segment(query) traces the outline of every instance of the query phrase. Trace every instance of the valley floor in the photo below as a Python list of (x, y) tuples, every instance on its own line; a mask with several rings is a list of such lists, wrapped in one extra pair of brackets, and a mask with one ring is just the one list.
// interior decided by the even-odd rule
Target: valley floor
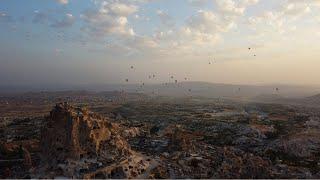
[[(52, 175), (44, 174), (39, 175), (37, 170), (43, 161), (41, 143), (41, 131), (47, 127), (49, 113), (56, 102), (67, 101), (75, 107), (85, 107), (102, 117), (106, 117), (115, 127), (120, 128), (119, 133), (127, 143), (134, 156), (146, 165), (135, 174), (116, 172), (124, 176), (101, 176), (107, 178), (229, 178), (320, 178), (320, 111), (316, 108), (276, 104), (244, 103), (220, 99), (208, 99), (192, 97), (184, 98), (150, 97), (139, 94), (130, 94), (124, 95), (120, 93), (93, 94), (81, 93), (66, 95), (52, 93), (25, 95), (18, 97), (0, 97), (0, 120), (0, 172), (1, 178), (69, 177), (56, 166), (49, 170)], [(89, 174), (96, 174), (100, 171), (98, 167), (80, 170), (74, 177), (84, 178)], [(128, 161), (120, 157), (119, 161), (113, 159), (119, 167)], [(131, 166), (134, 167), (140, 162), (133, 160), (135, 164)]]

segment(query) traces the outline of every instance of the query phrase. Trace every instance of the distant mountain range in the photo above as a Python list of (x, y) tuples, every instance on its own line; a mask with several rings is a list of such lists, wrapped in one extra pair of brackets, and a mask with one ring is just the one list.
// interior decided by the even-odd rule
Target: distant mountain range
[[(180, 97), (187, 96), (198, 96), (210, 98), (226, 98), (266, 102), (295, 102), (311, 104), (316, 103), (320, 103), (320, 87), (287, 85), (241, 85), (223, 84), (203, 82), (180, 82), (176, 83), (156, 84), (105, 84), (71, 85), (56, 85), (22, 86), (0, 86), (0, 92), (24, 92), (31, 91), (35, 92), (44, 91), (72, 91), (76, 90), (95, 91), (121, 91), (146, 93), (151, 95), (170, 96)], [(314, 96), (315, 94), (319, 95)]]
[(311, 96), (303, 99), (302, 103), (313, 106), (320, 106), (320, 94), (316, 94), (318, 95)]
[[(312, 96), (316, 94), (320, 93), (320, 87), (297, 86), (281, 85), (242, 85), (222, 84), (202, 82), (182, 82), (177, 84), (173, 83), (164, 85), (162, 84), (146, 85), (142, 88), (138, 88), (134, 85), (126, 86), (127, 90), (132, 91), (138, 90), (138, 91), (146, 93), (150, 93), (154, 92), (155, 94), (171, 96), (188, 96), (190, 95), (195, 96), (199, 96), (211, 98), (215, 98), (219, 97), (226, 98), (233, 98), (247, 100), (262, 95), (273, 95), (272, 99), (293, 98), (300, 98)], [(276, 90), (278, 87), (278, 91)]]
[(262, 94), (251, 99), (252, 101), (268, 103), (287, 104), (296, 105), (311, 106), (316, 107), (314, 106), (320, 107), (320, 94), (315, 95), (301, 98), (286, 98), (279, 95), (273, 94)]

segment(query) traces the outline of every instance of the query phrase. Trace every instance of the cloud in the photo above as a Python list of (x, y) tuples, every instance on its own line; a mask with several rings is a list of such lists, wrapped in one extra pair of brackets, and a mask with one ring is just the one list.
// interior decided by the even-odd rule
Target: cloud
[(258, 3), (260, 1), (258, 0), (241, 0), (239, 3), (240, 6), (246, 8), (246, 7), (254, 5)]
[(144, 36), (135, 36), (135, 37), (127, 41), (126, 42), (128, 46), (137, 50), (144, 50), (146, 48), (151, 49), (149, 48), (154, 48), (158, 47), (158, 44), (151, 38)]
[(193, 6), (204, 6), (207, 2), (208, 4), (208, 0), (189, 0), (188, 2)]
[(187, 22), (188, 27), (189, 29), (204, 32), (213, 32), (217, 31), (218, 27), (217, 26), (219, 21), (217, 15), (210, 11), (204, 11), (200, 10), (195, 15), (190, 17)]
[(61, 15), (60, 16), (60, 11), (59, 13), (55, 12), (49, 12), (51, 11), (45, 12), (36, 10), (35, 12), (34, 10), (34, 15), (32, 19), (32, 22), (36, 24), (42, 24), (47, 25), (54, 28), (65, 28), (70, 27), (76, 22), (76, 18), (70, 13), (65, 13)]
[(231, 27), (227, 27), (223, 19), (221, 19), (221, 16), (211, 11), (200, 10), (195, 14), (188, 17), (183, 26), (178, 28), (166, 30), (158, 30), (154, 33), (152, 37), (153, 41), (157, 43), (156, 49), (153, 47), (152, 51), (158, 55), (166, 56), (181, 55), (188, 55), (192, 56), (195, 52), (200, 51), (204, 51), (210, 47), (214, 46), (218, 42), (221, 40), (221, 33), (227, 31)]
[(4, 12), (0, 12), (0, 22), (12, 22), (13, 21), (12, 17)]
[(206, 11), (200, 10), (194, 15), (188, 18), (186, 25), (187, 26), (183, 28), (184, 35), (185, 34), (189, 36), (193, 36), (195, 41), (199, 42), (203, 42), (214, 41), (218, 39), (220, 33), (229, 31), (229, 30), (235, 26), (235, 23), (231, 20), (214, 13), (214, 12), (210, 11)]
[(75, 20), (74, 16), (71, 14), (67, 13), (67, 15), (66, 13), (62, 20), (57, 20), (50, 26), (57, 28), (63, 28), (70, 27), (74, 24)]
[(69, 1), (67, 0), (56, 0), (58, 3), (63, 4), (64, 4), (64, 5), (69, 3)]
[(34, 16), (32, 20), (33, 23), (37, 23), (42, 24), (48, 23), (51, 18), (50, 18), (48, 13), (42, 12), (37, 10), (35, 11), (34, 12)]
[(288, 1), (285, 1), (281, 6), (280, 4), (279, 8), (271, 11), (266, 11), (259, 15), (251, 17), (249, 17), (248, 22), (250, 25), (254, 30), (263, 31), (270, 30), (271, 26), (276, 32), (283, 33), (287, 31), (292, 31), (292, 29), (295, 29), (294, 26), (290, 26), (291, 23), (293, 23), (301, 17), (311, 12), (311, 10), (310, 6), (311, 0), (309, 1), (305, 1), (292, 0)]
[(101, 9), (100, 10), (101, 12), (108, 13), (112, 14), (116, 16), (129, 16), (131, 14), (135, 13), (137, 10), (138, 9), (137, 6), (133, 5), (126, 4), (117, 2), (113, 3), (104, 2)]
[[(111, 1), (94, 0), (96, 8), (87, 10), (82, 13), (81, 18), (84, 22), (82, 30), (99, 39), (110, 38), (108, 49), (116, 49), (117, 52), (122, 51), (126, 54), (138, 54), (143, 52), (147, 54), (165, 55), (180, 54), (191, 54), (198, 51), (205, 51), (210, 49), (223, 39), (223, 34), (237, 27), (238, 17), (243, 16), (248, 6), (258, 3), (258, 0), (215, 0), (218, 5), (218, 10), (200, 10), (184, 19), (180, 26), (176, 26), (174, 19), (164, 10), (157, 10), (156, 14), (160, 20), (161, 26), (154, 31), (152, 35), (136, 33), (132, 25), (129, 21), (131, 19), (137, 20), (147, 18), (142, 12), (138, 14), (141, 3), (151, 2), (149, 1), (109, 0)], [(198, 5), (209, 2), (206, 0), (191, 0), (187, 2), (193, 5)], [(117, 46), (113, 46), (115, 42)]]
[(244, 13), (245, 9), (244, 7), (238, 7), (236, 3), (232, 0), (216, 0), (216, 3), (220, 11), (226, 14), (233, 15), (242, 15)]
[(288, 0), (288, 2), (300, 4), (305, 4), (315, 6), (320, 6), (320, 1), (318, 0), (289, 0), (291, 1)]
[[(185, 55), (187, 54), (191, 56), (197, 54), (206, 53), (204, 52), (209, 51), (220, 42), (224, 40), (224, 34), (230, 31), (236, 27), (238, 22), (239, 17), (244, 16), (246, 9), (250, 6), (255, 4), (259, 2), (258, 0), (239, 0), (235, 1), (231, 0), (215, 0), (217, 6), (217, 10), (200, 10), (186, 18), (183, 26), (172, 29), (166, 30), (157, 30), (153, 35), (153, 37), (158, 44), (161, 51), (169, 55), (176, 54)], [(189, 3), (203, 3), (196, 1), (189, 1)], [(163, 10), (157, 13), (163, 15)]]
[(135, 34), (133, 29), (128, 26), (128, 17), (137, 11), (137, 6), (129, 4), (122, 3), (117, 1), (115, 2), (110, 2), (104, 1), (99, 4), (98, 8), (85, 11), (80, 17), (85, 21), (86, 26), (82, 29), (96, 36), (104, 36), (110, 34), (127, 35), (132, 36)]
[(287, 15), (296, 16), (302, 15), (310, 12), (310, 8), (307, 4), (297, 3), (288, 3), (284, 5), (282, 11), (283, 15)]
[(260, 1), (258, 0), (237, 0), (239, 1), (231, 0), (215, 0), (217, 6), (219, 11), (225, 15), (231, 15), (236, 16), (243, 15), (247, 7), (258, 3)]
[[(233, 1), (220, 1), (220, 7), (217, 11), (211, 10), (200, 10), (186, 18), (185, 22), (182, 26), (171, 29), (163, 30), (158, 29), (153, 35), (154, 41), (158, 43), (158, 50), (162, 53), (168, 55), (186, 55), (193, 56), (197, 54), (205, 53), (215, 47), (219, 42), (223, 41), (224, 34), (228, 32), (237, 27), (237, 23), (238, 17), (243, 16), (245, 11), (248, 6), (255, 4), (259, 1), (255, 0), (243, 0), (236, 3)], [(159, 11), (158, 14), (163, 15), (163, 11)]]
[(162, 24), (169, 27), (175, 26), (173, 25), (175, 24), (172, 17), (167, 13), (161, 10), (159, 10), (156, 12), (158, 16), (159, 17)]

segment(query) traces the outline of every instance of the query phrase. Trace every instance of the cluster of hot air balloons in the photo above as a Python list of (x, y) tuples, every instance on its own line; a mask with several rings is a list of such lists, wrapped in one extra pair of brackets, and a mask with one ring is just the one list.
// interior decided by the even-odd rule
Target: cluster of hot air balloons
[[(170, 74), (169, 79), (173, 80), (173, 83), (178, 85), (178, 80), (176, 79), (175, 78), (172, 74), (171, 76)], [(147, 75), (148, 79), (154, 79), (156, 78), (156, 74), (151, 74)], [(138, 86), (141, 88), (143, 88), (145, 86), (145, 82), (143, 82)], [(132, 64), (129, 68), (130, 70), (134, 70), (135, 68)], [(163, 83), (164, 86), (168, 86), (170, 83), (168, 82)], [(186, 81), (190, 79), (191, 78), (184, 77), (185, 82)], [(151, 94), (155, 95), (156, 93), (154, 89), (151, 93)], [(126, 78), (125, 81), (127, 83), (129, 82), (129, 78)], [(191, 89), (186, 90), (189, 92), (191, 92)], [(137, 89), (134, 91), (138, 92), (139, 90)], [(124, 90), (121, 90), (121, 92), (124, 92)]]
[[(171, 81), (172, 83), (180, 85), (178, 84), (178, 80), (172, 75), (169, 75), (169, 79), (173, 80), (173, 82)], [(156, 75), (154, 74), (150, 74), (152, 75), (147, 75), (148, 77), (148, 79), (155, 79)], [(215, 62), (213, 58), (212, 60), (208, 62), (209, 65), (213, 64)], [(142, 88), (146, 85), (144, 84), (146, 83), (142, 82), (139, 87)], [(253, 50), (253, 48), (249, 47), (248, 46), (248, 49), (251, 53)], [(168, 86), (169, 84), (169, 82), (167, 82), (163, 83), (164, 86)], [(131, 70), (134, 70), (135, 68), (132, 64), (130, 67)], [(192, 89), (188, 88), (187, 90), (188, 92), (192, 92)], [(127, 82), (128, 84), (129, 80), (128, 77), (127, 79), (126, 77), (125, 82)], [(275, 88), (275, 91), (278, 92), (279, 92), (279, 88)], [(189, 78), (185, 77), (184, 78), (185, 81), (189, 80)], [(238, 89), (238, 92), (242, 91), (241, 90), (240, 86)], [(152, 94), (156, 94), (154, 90), (153, 89)], [(256, 57), (256, 55), (257, 54), (253, 53), (253, 56)], [(135, 91), (138, 92), (138, 89)]]

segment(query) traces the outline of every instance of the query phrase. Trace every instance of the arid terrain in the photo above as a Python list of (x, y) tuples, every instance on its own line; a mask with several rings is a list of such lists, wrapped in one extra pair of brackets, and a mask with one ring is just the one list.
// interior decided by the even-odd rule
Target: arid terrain
[(112, 92), (63, 91), (65, 92), (48, 92), (9, 94), (3, 94), (0, 98), (0, 172), (1, 178), (320, 178), (320, 112), (318, 107), (288, 104), (275, 104), (238, 101), (219, 98), (205, 98), (188, 96), (182, 97), (150, 96), (138, 93)]
[(0, 0), (0, 179), (298, 179), (320, 179), (320, 0), (28, 0)]

